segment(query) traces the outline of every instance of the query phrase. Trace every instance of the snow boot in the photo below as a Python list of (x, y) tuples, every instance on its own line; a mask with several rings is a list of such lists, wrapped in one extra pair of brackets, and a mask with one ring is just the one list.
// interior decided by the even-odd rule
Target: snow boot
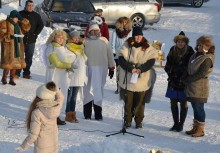
[(14, 81), (15, 74), (16, 70), (10, 70), (10, 79), (9, 84), (13, 86), (17, 85), (16, 84)]
[(3, 73), (1, 81), (3, 85), (6, 85), (7, 83), (7, 76), (9, 72), (9, 70), (3, 70)]
[(73, 123), (74, 121), (73, 116), (73, 112), (67, 112), (66, 114), (65, 121), (67, 121)]
[(191, 130), (184, 132), (188, 135), (191, 135), (195, 133), (196, 133), (196, 132), (198, 125), (198, 121), (197, 120), (193, 120), (193, 126)]
[(180, 121), (176, 130), (178, 132), (182, 131), (183, 129), (184, 123), (187, 115), (188, 109), (188, 107), (181, 107), (180, 117)]
[(205, 135), (204, 132), (205, 122), (201, 122), (197, 121), (197, 125), (198, 125), (194, 134), (192, 134), (192, 137), (201, 137)]
[(57, 118), (57, 125), (65, 125), (66, 123), (67, 122), (63, 121), (58, 117)]
[(93, 101), (90, 101), (90, 102), (86, 104), (83, 106), (83, 110), (84, 116), (86, 120), (91, 120), (92, 110)]
[(169, 131), (177, 131), (178, 130), (179, 120), (179, 113), (178, 106), (176, 101), (171, 100), (171, 110), (174, 123), (174, 126), (173, 124), (172, 128), (169, 129)]
[(95, 120), (103, 120), (102, 113), (102, 107), (94, 104)]
[(79, 123), (78, 119), (76, 117), (76, 112), (72, 112), (72, 116), (74, 124), (75, 123)]

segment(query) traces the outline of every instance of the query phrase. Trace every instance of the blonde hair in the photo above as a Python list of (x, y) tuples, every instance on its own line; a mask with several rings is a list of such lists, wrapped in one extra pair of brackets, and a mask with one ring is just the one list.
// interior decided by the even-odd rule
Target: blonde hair
[[(29, 108), (26, 119), (26, 126), (28, 131), (30, 129), (31, 117), (32, 112), (37, 108), (37, 103), (41, 101), (42, 101), (42, 99), (36, 96)], [(56, 91), (56, 84), (55, 83), (51, 81), (50, 83), (49, 81), (46, 85), (46, 88), (52, 91)]]
[(64, 46), (66, 43), (67, 37), (67, 33), (65, 31), (58, 29), (56, 30), (54, 30), (47, 40), (46, 44), (47, 43), (48, 44), (54, 42), (55, 37), (58, 36), (63, 36), (64, 37), (64, 41), (62, 45)]

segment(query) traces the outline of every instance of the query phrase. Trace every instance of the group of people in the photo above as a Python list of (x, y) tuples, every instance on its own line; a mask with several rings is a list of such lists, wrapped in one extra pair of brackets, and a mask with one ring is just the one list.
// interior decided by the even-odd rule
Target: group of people
[[(45, 55), (44, 62), (46, 66), (45, 83), (37, 88), (36, 92), (36, 96), (29, 109), (26, 121), (26, 126), (29, 133), (27, 137), (16, 151), (23, 151), (29, 148), (32, 143), (35, 143), (34, 152), (58, 152), (58, 130), (57, 125), (64, 125), (66, 120), (71, 123), (78, 123), (75, 110), (78, 92), (81, 91), (81, 96), (83, 103), (83, 113), (86, 120), (92, 120), (92, 108), (94, 111), (94, 116), (95, 120), (99, 121), (103, 120), (102, 109), (103, 94), (107, 76), (113, 78), (116, 66), (116, 79), (117, 89), (115, 91), (124, 102), (124, 128), (131, 128), (133, 118), (135, 123), (135, 128), (139, 129), (143, 127), (145, 104), (150, 101), (154, 84), (156, 80), (156, 74), (153, 66), (158, 56), (158, 52), (143, 35), (143, 30), (139, 27), (132, 27), (132, 23), (130, 19), (126, 17), (120, 17), (116, 22), (115, 29), (110, 37), (108, 29), (103, 17), (101, 16), (102, 10), (98, 9), (91, 21), (88, 25), (84, 40), (80, 35), (80, 31), (71, 31), (69, 34), (62, 30), (54, 30), (47, 40), (44, 51)], [(207, 102), (209, 91), (209, 76), (213, 69), (215, 47), (210, 36), (201, 36), (197, 41), (195, 48), (196, 52), (188, 45), (189, 41), (182, 30), (180, 34), (174, 37), (174, 41), (175, 45), (171, 47), (167, 59), (165, 70), (168, 76), (168, 85), (166, 93), (166, 97), (170, 98), (171, 110), (174, 123), (170, 130), (179, 132), (183, 130), (183, 126), (187, 115), (188, 108), (187, 101), (191, 102), (194, 113), (193, 128), (185, 133), (197, 137), (204, 136), (205, 116), (204, 103)], [(20, 77), (21, 69), (23, 69), (23, 77), (27, 79), (31, 79), (30, 70), (36, 40), (43, 27), (42, 21), (37, 13), (33, 11), (33, 1), (27, 0), (24, 11), (18, 12), (13, 10), (7, 18), (1, 25), (0, 33), (1, 49), (1, 68), (3, 68), (2, 84), (7, 84), (7, 76), (10, 70), (10, 79), (9, 84), (16, 85), (14, 81), (15, 76)], [(65, 115), (65, 121), (62, 121), (59, 117), (64, 103), (66, 103)], [(180, 102), (180, 112), (178, 108), (178, 102)], [(29, 16), (35, 16), (34, 20)]]

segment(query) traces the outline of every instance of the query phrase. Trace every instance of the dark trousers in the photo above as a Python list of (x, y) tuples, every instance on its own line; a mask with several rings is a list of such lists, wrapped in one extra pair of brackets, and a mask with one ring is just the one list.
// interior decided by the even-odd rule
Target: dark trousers
[(85, 119), (91, 119), (92, 111), (92, 107), (94, 107), (95, 119), (97, 120), (101, 120), (103, 119), (102, 114), (102, 107), (94, 104), (94, 101), (90, 101), (90, 102), (84, 105), (83, 107), (83, 111)]
[[(35, 43), (30, 43), (32, 44), (25, 44), (24, 49), (25, 56), (26, 68), (23, 69), (23, 75), (30, 75), (31, 71), (30, 73), (30, 69), (32, 64), (32, 60), (34, 53), (35, 47)], [(21, 70), (22, 69), (20, 69), (16, 71), (16, 75), (19, 76), (20, 76)]]
[(205, 122), (206, 115), (205, 112), (204, 107), (204, 103), (195, 102), (191, 102), (192, 108), (193, 108), (194, 116), (194, 120), (196, 120), (200, 122)]
[(77, 95), (80, 87), (70, 87), (68, 90), (68, 94), (66, 106), (66, 112), (74, 112), (75, 111), (76, 101)]

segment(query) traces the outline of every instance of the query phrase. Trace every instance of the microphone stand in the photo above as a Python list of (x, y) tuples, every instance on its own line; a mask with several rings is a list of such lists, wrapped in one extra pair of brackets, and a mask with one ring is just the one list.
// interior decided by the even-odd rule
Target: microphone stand
[[(126, 131), (125, 120), (125, 119), (123, 116), (122, 129), (120, 131), (115, 133), (106, 135), (106, 137), (108, 137), (114, 135), (121, 134), (121, 132), (124, 136), (126, 132), (128, 134), (129, 134), (143, 138), (144, 138), (144, 136), (136, 134), (129, 132)], [(125, 105), (126, 104), (124, 103), (128, 101), (127, 90), (127, 79), (128, 67), (128, 63), (130, 59), (131, 54), (131, 50), (130, 48), (129, 57), (127, 63), (125, 74), (125, 84), (126, 82), (125, 87), (125, 96), (124, 94), (125, 98), (125, 101), (123, 104), (123, 109)]]

